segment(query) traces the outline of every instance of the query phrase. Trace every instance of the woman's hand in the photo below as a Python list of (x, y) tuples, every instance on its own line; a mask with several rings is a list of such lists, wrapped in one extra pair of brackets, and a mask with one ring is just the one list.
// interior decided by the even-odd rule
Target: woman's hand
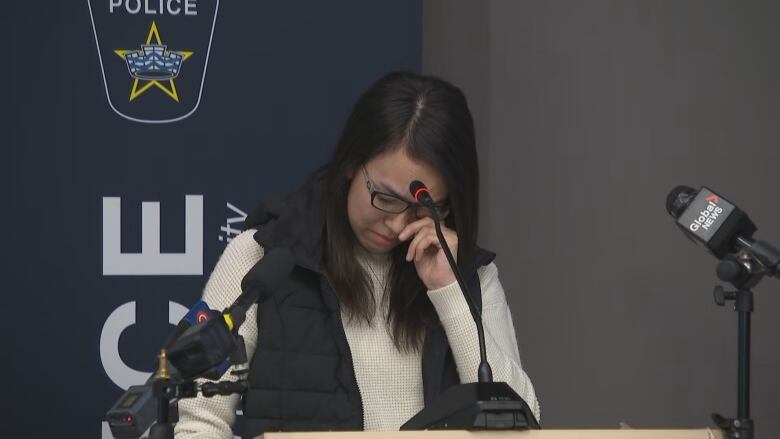
[[(406, 257), (406, 261), (414, 261), (415, 267), (420, 278), (429, 290), (434, 290), (451, 284), (456, 280), (444, 252), (441, 248), (436, 232), (433, 218), (427, 217), (408, 224), (401, 232), (398, 237), (401, 241), (411, 240)], [(457, 263), (458, 238), (456, 232), (441, 224), (441, 231)]]

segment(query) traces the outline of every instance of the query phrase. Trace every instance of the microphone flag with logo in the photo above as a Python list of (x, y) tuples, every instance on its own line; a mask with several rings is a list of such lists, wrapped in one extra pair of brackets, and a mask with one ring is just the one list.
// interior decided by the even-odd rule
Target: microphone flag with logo
[(677, 224), (689, 238), (702, 245), (720, 260), (728, 254), (737, 250), (737, 238), (750, 238), (757, 229), (746, 213), (705, 186), (697, 191), (690, 187), (681, 185), (673, 189), (667, 197), (666, 206), (667, 212), (675, 219)]

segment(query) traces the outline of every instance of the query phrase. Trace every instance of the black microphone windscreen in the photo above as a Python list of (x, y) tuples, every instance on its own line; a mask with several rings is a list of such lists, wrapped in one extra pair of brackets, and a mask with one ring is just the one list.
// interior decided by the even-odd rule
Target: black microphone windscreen
[(181, 335), (188, 329), (193, 325), (185, 319), (182, 319), (177, 325), (172, 334), (168, 339), (164, 345), (164, 350), (169, 350), (170, 348)]
[(668, 195), (666, 201), (666, 210), (673, 218), (677, 219), (694, 198), (697, 192), (696, 190), (688, 186), (683, 185), (679, 185), (672, 190)]
[(755, 226), (746, 214), (730, 202), (706, 187), (695, 190), (685, 186), (678, 186), (667, 196), (667, 210), (684, 233), (696, 242), (705, 246), (707, 250), (720, 259), (738, 250), (737, 238), (750, 238), (756, 230)]
[(410, 184), (409, 188), (410, 192), (413, 196), (417, 202), (425, 206), (432, 207), (433, 201), (429, 191), (425, 184), (417, 180), (413, 180)]
[(282, 283), (291, 273), (295, 263), (294, 257), (288, 249), (284, 248), (276, 248), (268, 251), (260, 261), (254, 265), (243, 279), (241, 285), (243, 293), (242, 296), (249, 295), (250, 303), (264, 300), (263, 295), (269, 294), (279, 287)]
[(417, 194), (420, 189), (427, 189), (425, 185), (421, 182), (417, 180), (415, 180), (410, 183), (409, 189), (411, 194), (416, 198)]

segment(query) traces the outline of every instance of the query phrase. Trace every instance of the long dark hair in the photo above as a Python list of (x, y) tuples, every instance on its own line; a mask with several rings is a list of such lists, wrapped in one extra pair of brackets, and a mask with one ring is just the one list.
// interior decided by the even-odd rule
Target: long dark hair
[[(357, 177), (361, 166), (374, 157), (395, 148), (403, 148), (411, 158), (432, 167), (443, 177), (449, 193), (448, 202), (451, 212), (444, 223), (458, 234), (458, 266), (469, 267), (476, 244), (478, 224), (478, 166), (473, 121), (464, 95), (458, 88), (441, 79), (407, 72), (393, 72), (376, 81), (357, 101), (342, 132), (326, 171), (327, 194), (325, 267), (329, 279), (348, 317), (371, 320), (376, 309), (369, 276), (356, 261), (355, 250), (359, 244), (347, 218), (347, 196), (350, 185), (350, 176)], [(388, 320), (396, 347), (406, 351), (420, 349), (426, 328), (438, 324), (438, 318), (413, 264), (404, 260), (408, 245), (406, 241), (392, 251), (386, 298), (389, 302)]]

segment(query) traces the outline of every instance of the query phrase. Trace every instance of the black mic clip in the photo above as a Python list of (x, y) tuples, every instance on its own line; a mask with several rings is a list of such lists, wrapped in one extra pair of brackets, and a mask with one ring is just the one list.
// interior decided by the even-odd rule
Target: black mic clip
[(716, 274), (719, 280), (729, 283), (739, 290), (743, 290), (752, 288), (758, 284), (766, 274), (766, 272), (750, 253), (740, 249), (740, 252), (728, 254), (722, 259), (718, 263), (716, 267)]
[(751, 260), (749, 270), (756, 273), (760, 272), (768, 276), (777, 277), (780, 272), (780, 252), (770, 244), (764, 241), (745, 239), (738, 236), (737, 245), (741, 248), (737, 255), (744, 254), (743, 259), (747, 259), (748, 255)]
[[(219, 395), (244, 394), (248, 389), (248, 371), (245, 346), (242, 337), (236, 334), (237, 340), (233, 350), (230, 354), (230, 360), (234, 368), (232, 374), (238, 377), (236, 381), (227, 380), (223, 381), (198, 383), (193, 378), (185, 379), (171, 375), (166, 350), (161, 352), (158, 370), (153, 377), (152, 387), (154, 396), (157, 400), (157, 415), (156, 422), (150, 427), (149, 439), (174, 439), (174, 425), (178, 420), (178, 400), (197, 397), (199, 393), (206, 397), (211, 397)], [(220, 379), (218, 373), (216, 379)]]
[(736, 288), (741, 290), (753, 288), (762, 280), (764, 276), (777, 277), (780, 273), (780, 252), (764, 241), (753, 241), (738, 236), (737, 245), (740, 249), (736, 252), (725, 255), (719, 262), (716, 268), (717, 277), (722, 281), (730, 283)]

